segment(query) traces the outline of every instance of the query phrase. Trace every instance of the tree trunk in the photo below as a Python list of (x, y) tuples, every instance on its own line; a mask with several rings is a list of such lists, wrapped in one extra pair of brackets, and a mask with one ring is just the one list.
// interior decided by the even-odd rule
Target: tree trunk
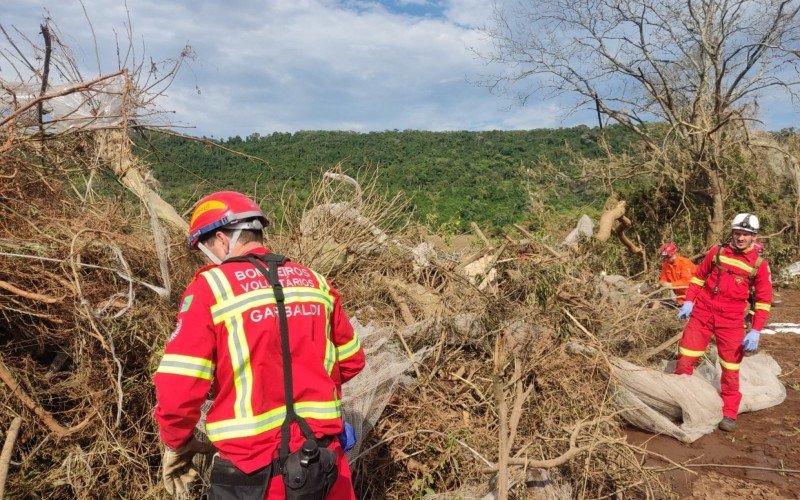
[(161, 198), (159, 194), (149, 187), (144, 174), (147, 168), (132, 152), (128, 135), (128, 129), (108, 129), (96, 135), (98, 139), (97, 146), (99, 157), (108, 163), (123, 185), (131, 191), (156, 212), (158, 218), (168, 222), (184, 233), (188, 233), (188, 223), (176, 212), (175, 208)]
[(710, 196), (708, 199), (708, 224), (705, 237), (706, 249), (717, 243), (721, 242), (724, 235), (725, 225), (724, 201), (725, 197), (725, 190), (724, 181), (717, 170), (713, 169), (708, 172), (708, 179), (709, 183), (708, 190)]
[[(795, 192), (794, 223), (794, 229), (796, 237), (800, 235), (800, 165), (794, 155), (791, 156), (787, 155), (786, 158), (795, 186), (794, 188)], [(797, 242), (800, 243), (800, 238), (797, 238)]]

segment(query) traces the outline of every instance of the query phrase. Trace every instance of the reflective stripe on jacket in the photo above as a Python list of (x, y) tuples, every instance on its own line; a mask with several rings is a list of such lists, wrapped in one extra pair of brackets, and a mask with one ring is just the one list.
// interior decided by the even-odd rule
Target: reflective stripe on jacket
[[(706, 301), (710, 308), (712, 304), (741, 314), (743, 324), (748, 309), (751, 281), (750, 276), (759, 257), (758, 252), (753, 249), (743, 252), (734, 251), (729, 245), (724, 245), (719, 255), (719, 267), (715, 262), (719, 246), (715, 246), (707, 253), (691, 281), (686, 296), (687, 301)], [(752, 328), (760, 331), (766, 323), (773, 297), (770, 269), (767, 261), (763, 259), (755, 272), (752, 281), (755, 297), (754, 313), (752, 321)]]
[[(249, 262), (232, 262), (201, 269), (184, 294), (176, 325), (154, 378), (157, 394), (156, 417), (163, 443), (175, 449), (188, 440), (200, 415), (200, 408), (210, 391), (214, 401), (207, 415), (206, 432), (222, 456), (247, 473), (267, 465), (277, 453), (280, 443), (280, 427), (285, 417), (280, 329), (275, 296), (267, 281)], [(335, 435), (341, 431), (341, 384), (356, 375), (364, 367), (364, 355), (357, 336), (340, 305), (339, 295), (321, 275), (300, 264), (288, 262), (278, 270), (286, 296), (285, 305), (289, 326), (295, 405), (296, 410), (318, 435)], [(266, 253), (266, 249), (259, 249), (251, 253)]]

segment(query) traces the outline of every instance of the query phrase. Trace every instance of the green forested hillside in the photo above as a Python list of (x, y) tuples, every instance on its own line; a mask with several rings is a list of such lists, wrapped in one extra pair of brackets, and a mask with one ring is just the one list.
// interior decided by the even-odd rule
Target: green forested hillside
[[(286, 183), (302, 194), (322, 171), (342, 162), (344, 170), (349, 173), (377, 168), (380, 182), (391, 195), (401, 190), (409, 197), (415, 209), (417, 219), (436, 226), (447, 224), (454, 230), (467, 230), (470, 221), (495, 229), (523, 220), (528, 212), (526, 186), (544, 190), (541, 196), (558, 211), (588, 204), (601, 205), (604, 199), (584, 186), (561, 178), (554, 182), (551, 169), (542, 168), (548, 163), (569, 175), (576, 154), (590, 158), (602, 154), (598, 145), (599, 129), (580, 126), (574, 128), (521, 131), (452, 132), (392, 131), (365, 133), (320, 131), (277, 133), (266, 136), (253, 134), (244, 139), (236, 137), (214, 143), (265, 160), (260, 162), (191, 140), (147, 131), (135, 138), (139, 153), (150, 163), (167, 199), (180, 207), (185, 207), (203, 194), (216, 189), (238, 189), (252, 194), (257, 178), (262, 192), (265, 182), (275, 187)], [(606, 138), (612, 149), (623, 149), (630, 143), (631, 137), (620, 129), (606, 129)]]

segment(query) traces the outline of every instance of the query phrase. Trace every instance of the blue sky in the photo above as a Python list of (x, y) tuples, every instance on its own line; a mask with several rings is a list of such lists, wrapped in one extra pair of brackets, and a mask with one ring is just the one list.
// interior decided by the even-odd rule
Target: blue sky
[(385, 0), (378, 2), (392, 12), (417, 17), (444, 18), (448, 2), (433, 0)]
[[(588, 112), (565, 116), (570, 102), (532, 99), (522, 108), (469, 82), (488, 70), (467, 48), (485, 47), (487, 43), (475, 29), (488, 21), (492, 0), (267, 0), (127, 0), (138, 57), (144, 44), (147, 59), (161, 60), (177, 56), (188, 43), (196, 56), (159, 101), (175, 125), (186, 126), (185, 133), (218, 137), (317, 129), (367, 131), (399, 129), (451, 130), (524, 129), (594, 123), (594, 115)], [(0, 21), (6, 29), (13, 26), (38, 42), (38, 27), (46, 9), (76, 53), (86, 77), (98, 75), (91, 32), (78, 0), (13, 0), (0, 5)], [(123, 1), (83, 0), (98, 41), (102, 72), (116, 70), (115, 36), (125, 37), (126, 5)], [(788, 126), (796, 121), (795, 110), (779, 99), (764, 117), (769, 128)], [(0, 60), (0, 77), (11, 78), (6, 61)]]

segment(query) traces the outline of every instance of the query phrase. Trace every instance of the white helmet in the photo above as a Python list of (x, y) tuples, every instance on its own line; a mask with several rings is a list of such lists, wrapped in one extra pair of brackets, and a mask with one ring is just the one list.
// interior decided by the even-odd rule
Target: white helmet
[(745, 231), (752, 233), (757, 233), (761, 227), (757, 216), (749, 213), (739, 213), (733, 218), (731, 225), (731, 229)]

